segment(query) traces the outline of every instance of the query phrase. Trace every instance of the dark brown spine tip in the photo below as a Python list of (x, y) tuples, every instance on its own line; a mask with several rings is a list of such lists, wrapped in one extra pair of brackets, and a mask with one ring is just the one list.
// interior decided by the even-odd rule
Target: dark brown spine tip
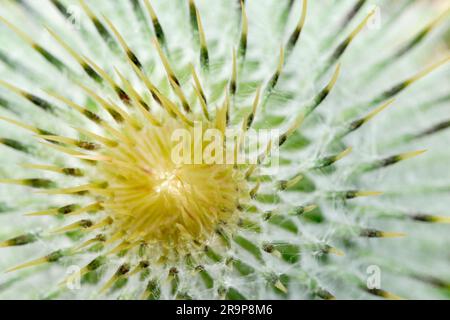
[[(37, 128), (39, 134), (42, 135), (55, 135), (55, 134), (47, 130)], [(55, 144), (59, 144), (58, 142), (54, 142)]]
[(419, 138), (427, 136), (444, 130), (450, 128), (450, 120), (446, 120), (435, 125), (430, 128), (423, 131), (416, 135), (414, 136), (417, 138)]
[[(10, 109), (11, 108), (10, 104), (7, 100), (0, 96), (0, 107), (2, 107), (6, 109)], [(1, 52), (0, 55), (0, 60), (2, 60), (1, 57)]]
[(93, 226), (93, 222), (92, 221), (87, 219), (84, 219), (79, 222), (79, 226), (83, 228), (88, 228), (92, 226)]
[(391, 156), (381, 160), (379, 160), (376, 166), (377, 167), (386, 167), (394, 164), (400, 161), (401, 159), (402, 158), (397, 155), (395, 156)]
[(97, 241), (104, 242), (107, 240), (106, 236), (104, 234), (100, 234), (95, 237), (95, 238)]
[(316, 290), (315, 295), (320, 298), (326, 300), (334, 300), (335, 298), (335, 296), (328, 291), (322, 288), (320, 288)]
[(83, 191), (79, 191), (75, 193), (74, 194), (74, 195), (81, 196), (85, 196), (89, 195), (89, 192), (85, 190), (81, 190)]
[(202, 265), (197, 265), (195, 268), (195, 270), (201, 272), (205, 271), (205, 267)]
[(75, 204), (72, 204), (65, 206), (58, 209), (58, 213), (61, 214), (65, 215), (70, 213), (78, 209), (80, 206)]
[(190, 20), (191, 26), (194, 32), (194, 33), (198, 33), (198, 23), (197, 19), (196, 8), (194, 2), (190, 2), (189, 4), (189, 8)]
[(169, 276), (174, 276), (178, 274), (178, 269), (174, 267), (173, 267), (169, 269)]
[(149, 106), (145, 101), (141, 100), (139, 100), (139, 102), (143, 108), (147, 111), (150, 111), (150, 107)]
[(348, 132), (350, 132), (354, 131), (358, 129), (365, 123), (365, 119), (359, 119), (351, 122), (348, 126)]
[(30, 147), (29, 147), (18, 141), (13, 139), (4, 138), (0, 138), (0, 144), (2, 144), (6, 146), (21, 152), (28, 153), (30, 152)]
[(379, 238), (383, 236), (382, 232), (378, 230), (374, 229), (362, 229), (359, 234), (361, 237), (374, 238)]
[(278, 182), (278, 187), (281, 191), (286, 190), (288, 185), (288, 181), (287, 180), (283, 180)]
[(450, 287), (450, 283), (444, 280), (437, 278), (433, 276), (417, 274), (413, 274), (412, 277), (419, 280), (429, 284), (433, 286), (438, 288), (449, 289)]
[(156, 36), (159, 42), (162, 46), (165, 46), (165, 35), (163, 31), (162, 27), (157, 19), (153, 20), (152, 21), (155, 33)]
[(37, 96), (30, 94), (26, 94), (25, 97), (28, 100), (33, 104), (45, 111), (52, 112), (56, 111), (55, 110), (55, 107), (48, 102), (41, 98)]
[(90, 66), (89, 65), (84, 63), (83, 65), (82, 63), (82, 67), (86, 74), (91, 78), (98, 83), (102, 83), (103, 81), (102, 77)]
[(59, 12), (67, 19), (71, 18), (71, 17), (68, 11), (64, 5), (58, 0), (51, 0), (52, 3)]
[(97, 269), (104, 264), (106, 260), (104, 256), (99, 256), (93, 260), (86, 266), (87, 270), (92, 271), (96, 270)]
[(84, 176), (84, 174), (82, 170), (78, 168), (64, 168), (63, 167), (62, 172), (67, 175), (76, 177), (80, 177)]
[(282, 134), (279, 139), (278, 143), (280, 147), (286, 142), (288, 137), (287, 136), (286, 134)]
[(130, 104), (131, 99), (130, 98), (127, 94), (122, 88), (118, 87), (114, 87), (114, 90), (119, 98), (126, 104)]
[(411, 216), (411, 219), (417, 221), (423, 222), (427, 222), (430, 223), (435, 221), (434, 217), (430, 215), (424, 214), (415, 214)]
[(330, 62), (338, 60), (343, 54), (349, 45), (352, 39), (348, 38), (342, 42), (335, 50), (329, 60)]
[(272, 211), (268, 211), (263, 214), (263, 219), (266, 221), (268, 221), (271, 217), (272, 219), (273, 213)]
[(47, 61), (58, 69), (58, 70), (62, 71), (67, 68), (66, 67), (62, 61), (57, 58), (52, 54), (41, 46), (36, 44), (33, 46), (35, 50), (41, 54), (43, 58), (47, 60)]
[(20, 236), (10, 239), (5, 242), (7, 245), (8, 246), (21, 246), (29, 244), (34, 242), (37, 240), (37, 236), (34, 234), (29, 233), (29, 234), (20, 235)]
[(386, 295), (386, 291), (385, 291), (381, 289), (374, 288), (370, 289), (369, 288), (365, 288), (366, 291), (371, 294), (379, 297), (384, 297)]
[(262, 245), (264, 246), (262, 247), (264, 251), (268, 253), (272, 253), (275, 249), (275, 248), (273, 244), (269, 244), (267, 243)]
[(94, 25), (97, 31), (100, 35), (106, 44), (114, 51), (118, 51), (119, 49), (117, 44), (115, 40), (110, 33), (103, 24), (99, 21), (97, 17), (92, 17), (92, 22)]
[(122, 265), (121, 265), (117, 271), (116, 273), (118, 276), (122, 276), (128, 273), (130, 270), (131, 269), (130, 264), (126, 263)]
[(127, 54), (127, 55), (134, 65), (140, 69), (142, 69), (142, 65), (140, 61), (137, 57), (132, 51), (128, 50), (126, 54)]
[(105, 189), (109, 186), (109, 183), (106, 181), (102, 181), (104, 182), (98, 183), (98, 188)]
[(32, 178), (34, 179), (29, 179), (25, 180), (26, 185), (27, 185), (34, 188), (41, 188), (46, 189), (53, 188), (55, 187), (55, 183), (51, 180), (46, 179)]
[(314, 102), (314, 107), (316, 107), (322, 103), (329, 94), (330, 93), (330, 89), (327, 87), (326, 87), (315, 97)]
[(208, 50), (207, 48), (203, 46), (201, 49), (200, 55), (200, 59), (202, 67), (207, 70), (208, 68), (209, 70), (209, 55)]
[(185, 101), (182, 102), (183, 106), (183, 110), (187, 112), (188, 113), (192, 111), (191, 108), (190, 106), (189, 108), (189, 104)]
[(428, 28), (421, 30), (409, 43), (408, 43), (403, 47), (396, 52), (394, 56), (398, 59), (404, 55), (418, 45), (427, 35), (431, 30)]
[(318, 164), (316, 166), (317, 169), (322, 168), (323, 168), (327, 167), (331, 165), (335, 162), (336, 162), (336, 157), (334, 156), (330, 156), (318, 160)]
[(102, 119), (96, 114), (86, 109), (83, 112), (84, 116), (85, 116), (90, 120), (98, 124), (102, 122)]
[(252, 112), (248, 117), (247, 119), (246, 126), (247, 129), (251, 127), (253, 123), (254, 119), (254, 115)]
[(358, 193), (357, 191), (351, 190), (349, 191), (345, 191), (343, 195), (345, 199), (353, 199), (357, 197)]
[(84, 141), (79, 141), (77, 144), (78, 147), (83, 149), (93, 151), (91, 150), (96, 150), (100, 149), (100, 145), (99, 145), (95, 143)]
[(407, 82), (403, 82), (394, 86), (390, 89), (389, 89), (384, 92), (379, 96), (373, 100), (370, 104), (372, 105), (377, 104), (388, 99), (393, 97), (399, 93), (403, 90), (408, 86), (408, 83)]
[(55, 251), (46, 256), (46, 260), (49, 262), (55, 262), (61, 259), (64, 255), (62, 250), (58, 250), (56, 251)]
[(299, 206), (294, 209), (294, 214), (299, 216), (305, 213), (305, 206)]
[(160, 99), (157, 94), (152, 91), (151, 94), (153, 99), (160, 105), (162, 105), (162, 103)]
[(352, 20), (357, 14), (361, 9), (367, 0), (359, 0), (351, 9), (347, 14), (345, 18), (342, 23), (341, 29), (345, 28)]
[(230, 93), (231, 95), (235, 95), (235, 94), (237, 90), (237, 86), (236, 81), (235, 82), (234, 80), (230, 82)]
[(278, 82), (280, 76), (280, 72), (278, 71), (277, 70), (270, 80), (267, 85), (266, 92), (269, 93), (274, 89)]
[(300, 36), (302, 29), (297, 27), (291, 35), (288, 41), (287, 45), (288, 51), (291, 51), (295, 46)]
[(112, 109), (107, 109), (108, 113), (112, 116), (114, 120), (120, 123), (121, 123), (125, 120), (124, 119), (121, 114), (116, 111)]
[(248, 42), (247, 37), (243, 36), (240, 41), (239, 48), (239, 56), (245, 59), (247, 50)]

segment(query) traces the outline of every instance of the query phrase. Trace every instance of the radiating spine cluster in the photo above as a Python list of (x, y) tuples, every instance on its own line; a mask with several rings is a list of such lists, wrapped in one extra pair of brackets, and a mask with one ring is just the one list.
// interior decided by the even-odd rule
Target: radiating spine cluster
[[(80, 271), (61, 282), (60, 295), (78, 275), (87, 281), (99, 270), (115, 270), (102, 280), (98, 293), (105, 294), (112, 288), (125, 288), (127, 296), (147, 299), (204, 297), (203, 291), (212, 292), (215, 297), (233, 299), (275, 297), (296, 297), (296, 290), (302, 290), (309, 297), (332, 299), (336, 295), (301, 266), (304, 253), (326, 260), (329, 254), (341, 257), (346, 252), (325, 241), (304, 235), (301, 228), (312, 220), (319, 224), (325, 217), (323, 212), (330, 203), (354, 209), (350, 201), (355, 198), (381, 195), (380, 191), (366, 190), (346, 186), (337, 188), (330, 182), (328, 190), (317, 190), (312, 177), (318, 172), (331, 176), (340, 169), (337, 162), (351, 155), (353, 148), (345, 143), (345, 138), (358, 130), (393, 103), (394, 98), (410, 86), (450, 60), (449, 55), (376, 95), (366, 103), (345, 109), (333, 135), (320, 148), (325, 151), (318, 156), (304, 160), (301, 170), (284, 154), (297, 148), (300, 156), (299, 133), (305, 125), (312, 125), (318, 109), (332, 93), (339, 79), (343, 55), (374, 15), (373, 10), (350, 31), (346, 30), (366, 5), (366, 1), (355, 1), (332, 39), (346, 35), (324, 60), (311, 81), (320, 82), (327, 76), (326, 84), (307, 101), (283, 118), (280, 135), (263, 146), (255, 164), (230, 166), (225, 164), (175, 167), (169, 165), (170, 135), (176, 129), (187, 128), (191, 131), (196, 120), (225, 134), (227, 128), (238, 127), (242, 137), (253, 127), (262, 128), (269, 121), (276, 118), (274, 96), (280, 94), (285, 67), (295, 55), (308, 19), (308, 0), (298, 1), (302, 10), (293, 29), (277, 53), (278, 62), (273, 72), (253, 86), (245, 98), (240, 92), (252, 63), (250, 38), (252, 31), (245, 1), (238, 2), (239, 32), (236, 46), (226, 50), (228, 63), (222, 65), (228, 78), (214, 90), (217, 62), (198, 8), (194, 0), (187, 1), (186, 11), (190, 22), (196, 59), (180, 67), (168, 41), (169, 35), (150, 0), (128, 0), (138, 19), (164, 73), (160, 75), (136, 53), (110, 17), (97, 14), (94, 5), (80, 0), (79, 5), (112, 55), (126, 62), (127, 71), (115, 65), (109, 70), (74, 48), (51, 27), (45, 26), (52, 39), (80, 66), (86, 76), (81, 76), (63, 59), (58, 57), (8, 20), (0, 16), (0, 21), (60, 72), (90, 101), (91, 106), (67, 97), (65, 93), (44, 87), (48, 99), (34, 94), (7, 80), (0, 80), (0, 85), (10, 93), (26, 100), (50, 116), (65, 120), (79, 137), (69, 137), (20, 119), (21, 113), (0, 100), (7, 113), (15, 113), (14, 117), (0, 115), (1, 120), (31, 132), (45, 148), (72, 158), (63, 165), (49, 160), (45, 164), (23, 163), (24, 168), (50, 172), (68, 177), (60, 182), (85, 181), (75, 186), (60, 187), (58, 178), (1, 178), (0, 182), (37, 188), (43, 197), (64, 195), (76, 199), (63, 205), (32, 212), (28, 216), (54, 216), (69, 219), (69, 224), (41, 233), (26, 233), (0, 243), (0, 247), (22, 246), (62, 234), (72, 235), (76, 239), (74, 244), (12, 268), (8, 271), (57, 262), (90, 252), (96, 254)], [(395, 53), (367, 71), (367, 82), (380, 75), (382, 70), (418, 46), (450, 13), (448, 8)], [(351, 237), (374, 238), (402, 237), (405, 233), (343, 223), (335, 227), (336, 242), (352, 250)], [(355, 163), (348, 180), (356, 181), (364, 174), (422, 154), (424, 149), (392, 154), (366, 163)], [(4, 136), (0, 143), (32, 158), (47, 161), (36, 146)], [(395, 294), (380, 288), (367, 288), (362, 277), (351, 274), (342, 278), (371, 295), (386, 298), (401, 298)], [(263, 172), (275, 148), (280, 148), (281, 174), (270, 175)], [(447, 120), (415, 134), (403, 136), (400, 141), (414, 140), (449, 128)], [(404, 217), (420, 222), (449, 222), (449, 217), (419, 213)], [(446, 281), (411, 272), (411, 276), (438, 287), (450, 287)], [(0, 52), (0, 59), (10, 68), (18, 72), (26, 71), (6, 53)], [(67, 18), (67, 8), (62, 0), (50, 0), (55, 8)], [(297, 2), (288, 1), (285, 11), (289, 13)], [(294, 204), (285, 198), (297, 193)], [(243, 108), (247, 97), (251, 100), (250, 107)], [(24, 1), (16, 6), (28, 11)], [(145, 283), (134, 286), (133, 278)], [(190, 280), (192, 273), (198, 275), (198, 280)], [(88, 121), (80, 120), (75, 111)], [(211, 91), (219, 92), (214, 98)]]

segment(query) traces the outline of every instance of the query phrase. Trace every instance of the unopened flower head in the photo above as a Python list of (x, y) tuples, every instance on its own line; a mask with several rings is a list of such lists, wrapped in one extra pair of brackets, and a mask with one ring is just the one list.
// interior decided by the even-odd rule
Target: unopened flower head
[(444, 40), (450, 9), (439, 1), (281, 0), (86, 0), (4, 1), (0, 8), (0, 114), (0, 272), (0, 297), (43, 298), (197, 299), (340, 298), (444, 298), (450, 283), (445, 253), (450, 234), (443, 223), (448, 223), (448, 160), (449, 52)]

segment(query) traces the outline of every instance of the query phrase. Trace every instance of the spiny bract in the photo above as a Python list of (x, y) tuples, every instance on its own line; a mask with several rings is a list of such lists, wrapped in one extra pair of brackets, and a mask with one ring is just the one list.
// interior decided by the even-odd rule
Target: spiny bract
[[(0, 9), (0, 116), (1, 122), (0, 269), (8, 271), (0, 276), (0, 298), (89, 298), (108, 297), (125, 299), (360, 298), (449, 298), (450, 286), (448, 214), (449, 201), (449, 130), (449, 53), (444, 41), (449, 14), (448, 1), (285, 0), (123, 0), (119, 1), (97, 0), (3, 0)], [(173, 163), (173, 133), (180, 129), (193, 134), (198, 123), (201, 135), (209, 129), (218, 129), (221, 140), (232, 127), (244, 138), (253, 130), (277, 129), (279, 133), (260, 142), (255, 163)], [(213, 155), (223, 155), (231, 144), (225, 139)], [(248, 147), (238, 142), (232, 146), (235, 155)], [(202, 139), (200, 152), (210, 145)]]

